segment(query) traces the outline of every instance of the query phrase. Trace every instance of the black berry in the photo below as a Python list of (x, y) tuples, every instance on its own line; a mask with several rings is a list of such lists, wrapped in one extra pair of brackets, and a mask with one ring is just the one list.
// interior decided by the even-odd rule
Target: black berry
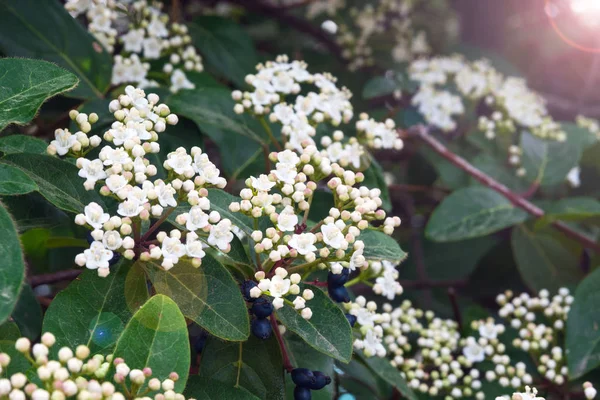
[(329, 272), (327, 281), (329, 286), (334, 287), (343, 286), (349, 280), (350, 270), (347, 268), (343, 268), (341, 273), (339, 274), (334, 274), (331, 272)]
[(312, 398), (311, 391), (310, 389), (304, 387), (298, 386), (296, 386), (294, 390), (294, 400), (309, 400)]
[(263, 298), (259, 298), (253, 303), (251, 310), (254, 315), (258, 318), (266, 318), (272, 314), (273, 310), (273, 306), (271, 302)]
[(351, 314), (345, 314), (346, 317), (352, 328), (355, 324), (357, 320), (357, 317)]
[(293, 382), (298, 386), (307, 388), (312, 385), (316, 384), (316, 379), (314, 375), (313, 371), (305, 368), (297, 368), (291, 371), (291, 375)]
[(264, 340), (269, 338), (272, 333), (272, 328), (269, 319), (263, 319), (257, 318), (252, 321), (251, 329), (253, 334), (257, 337)]
[(109, 266), (113, 266), (114, 265), (120, 260), (121, 256), (121, 254), (117, 252), (113, 252), (113, 256), (109, 262)]
[(313, 371), (313, 374), (315, 378), (315, 382), (308, 386), (311, 390), (319, 390), (331, 383), (331, 378), (323, 373), (319, 371)]
[(343, 286), (333, 287), (329, 286), (328, 289), (329, 296), (335, 301), (338, 302), (343, 302), (345, 303), (350, 301), (349, 293), (348, 293), (347, 289)]
[(253, 302), (257, 299), (250, 296), (250, 290), (258, 285), (257, 284), (256, 282), (249, 280), (245, 280), (241, 285), (241, 289), (244, 299), (249, 302)]

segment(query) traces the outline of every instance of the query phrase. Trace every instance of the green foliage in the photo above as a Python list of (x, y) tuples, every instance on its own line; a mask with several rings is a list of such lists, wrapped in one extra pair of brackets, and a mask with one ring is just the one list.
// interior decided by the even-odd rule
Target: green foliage
[(17, 195), (29, 193), (38, 189), (36, 183), (26, 174), (17, 168), (4, 164), (0, 164), (0, 195)]
[(578, 378), (600, 366), (600, 348), (598, 344), (600, 341), (600, 331), (599, 327), (600, 319), (600, 311), (597, 306), (600, 300), (600, 269), (597, 269), (582, 281), (575, 292), (573, 304), (569, 313), (566, 328), (566, 344), (569, 375), (573, 379)]
[(142, 369), (148, 367), (152, 369), (153, 376), (163, 380), (167, 378), (171, 372), (175, 372), (180, 376), (175, 385), (175, 390), (181, 392), (184, 388), (188, 377), (190, 362), (190, 350), (187, 332), (187, 325), (183, 315), (173, 300), (163, 295), (158, 294), (149, 299), (133, 316), (125, 328), (116, 345), (113, 356), (123, 358), (131, 368)]
[(260, 399), (246, 390), (240, 387), (226, 385), (217, 380), (206, 379), (196, 376), (191, 376), (184, 391), (185, 398), (191, 398), (211, 400), (231, 399), (248, 400), (257, 400)]
[(176, 268), (166, 271), (153, 262), (147, 262), (143, 264), (148, 273), (156, 291), (173, 299), (179, 306), (184, 315), (197, 323), (212, 334), (223, 339), (233, 341), (242, 341), (247, 339), (250, 333), (248, 313), (238, 285), (224, 266), (210, 256), (205, 256), (199, 268), (193, 267), (190, 262), (180, 262)]
[(314, 297), (310, 302), (310, 306), (313, 313), (311, 319), (307, 320), (303, 318), (291, 305), (287, 304), (276, 312), (278, 318), (289, 330), (295, 333), (311, 346), (317, 350), (334, 358), (346, 363), (350, 361), (352, 354), (352, 344), (353, 340), (350, 326), (342, 310), (319, 288), (309, 285), (300, 285), (302, 290), (309, 287), (314, 293)]
[(0, 278), (0, 323), (4, 322), (9, 317), (13, 310), (18, 299), (25, 274), (25, 266), (16, 226), (10, 215), (4, 206), (0, 202), (0, 236), (2, 239), (0, 243), (0, 258), (3, 263)]
[(362, 360), (374, 374), (378, 376), (397, 390), (406, 398), (411, 400), (415, 400), (418, 398), (409, 387), (406, 381), (402, 376), (398, 369), (392, 366), (386, 358), (374, 357), (365, 357), (362, 353), (358, 353)]
[[(102, 97), (110, 84), (112, 59), (95, 39), (87, 32), (83, 26), (68, 13), (60, 2), (52, 0), (40, 2), (36, 0), (1, 0), (0, 5), (0, 48), (6, 55), (33, 58), (41, 58), (47, 61), (53, 62), (75, 74), (80, 80), (80, 85), (69, 94), (78, 98)], [(68, 87), (72, 87), (76, 83), (71, 81)]]
[(107, 354), (115, 345), (131, 316), (149, 298), (143, 273), (140, 280), (140, 270), (133, 267), (130, 261), (125, 261), (116, 266), (107, 278), (99, 278), (95, 270), (86, 270), (73, 282), (54, 299), (47, 311), (44, 319), (43, 332), (53, 332), (57, 339), (56, 351), (64, 346), (74, 348), (81, 343), (87, 345), (93, 353)]
[(406, 258), (406, 254), (395, 240), (389, 236), (379, 231), (369, 229), (362, 232), (361, 231), (360, 240), (364, 241), (365, 247), (363, 254), (367, 260), (387, 260), (398, 264)]
[(0, 138), (0, 152), (6, 154), (21, 153), (42, 154), (46, 154), (47, 143), (40, 139), (33, 137), (22, 135), (13, 135)]
[(426, 228), (426, 236), (432, 240), (441, 242), (462, 240), (490, 234), (524, 221), (527, 217), (526, 212), (516, 207), (504, 197), (491, 189), (480, 187), (469, 187), (455, 191), (449, 196), (436, 208), (429, 221)]
[(34, 117), (42, 103), (47, 99), (51, 97), (74, 88), (78, 82), (77, 77), (69, 72), (51, 63), (45, 61), (9, 58), (0, 60), (0, 86), (3, 90), (0, 94), (0, 130), (4, 129), (10, 123), (26, 124)]
[(27, 285), (23, 285), (17, 302), (13, 310), (12, 317), (23, 336), (33, 340), (37, 339), (41, 335), (43, 318), (42, 309), (36, 298), (31, 286)]

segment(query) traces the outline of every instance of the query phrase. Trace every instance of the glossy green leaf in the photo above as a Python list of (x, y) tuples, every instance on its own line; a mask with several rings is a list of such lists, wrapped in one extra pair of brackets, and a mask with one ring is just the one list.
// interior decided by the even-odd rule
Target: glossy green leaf
[(78, 168), (72, 164), (54, 157), (45, 155), (23, 154), (10, 154), (1, 159), (0, 162), (19, 169), (30, 177), (37, 185), (41, 194), (49, 201), (57, 207), (65, 211), (76, 213), (81, 213), (86, 205), (93, 201), (103, 205), (103, 203), (96, 191), (86, 191), (83, 186), (83, 180), (78, 175)]
[(384, 173), (383, 169), (379, 163), (374, 159), (371, 159), (369, 167), (363, 172), (364, 176), (364, 181), (360, 184), (371, 189), (377, 188), (381, 190), (382, 208), (387, 211), (390, 211), (392, 207), (388, 185), (385, 180)]
[(547, 289), (554, 293), (561, 287), (573, 287), (584, 277), (579, 265), (581, 247), (571, 248), (563, 237), (550, 228), (545, 230), (533, 231), (525, 223), (513, 228), (511, 240), (514, 255), (519, 271), (525, 282), (530, 288), (536, 291)]
[(3, 373), (7, 375), (7, 376), (11, 376), (17, 373), (25, 373), (32, 368), (31, 364), (25, 357), (22, 353), (18, 352), (15, 348), (15, 341), (11, 340), (0, 340), (0, 352), (8, 354), (10, 357), (10, 362), (8, 366), (3, 369)]
[[(107, 353), (113, 348), (131, 316), (139, 306), (145, 302), (148, 297), (145, 280), (132, 280), (129, 275), (136, 275), (136, 270), (132, 268), (131, 262), (118, 262), (116, 267), (111, 267), (111, 273), (105, 278), (99, 277), (96, 270), (86, 270), (64, 290), (58, 293), (48, 309), (44, 319), (43, 331), (55, 333), (57, 341), (56, 349), (66, 346), (73, 348), (80, 344), (84, 344), (91, 348), (92, 353)], [(128, 280), (134, 283), (127, 285)]]
[[(518, 193), (522, 193), (526, 191), (530, 185), (526, 180), (517, 176), (515, 168), (507, 167), (505, 164), (505, 160), (501, 160), (486, 153), (482, 153), (470, 161), (472, 165), (478, 169), (506, 186), (510, 189)], [(473, 185), (480, 185), (480, 183), (473, 178), (470, 179)]]
[(247, 339), (250, 332), (247, 308), (238, 285), (226, 268), (213, 258), (207, 255), (202, 261), (202, 265), (198, 268), (193, 267), (190, 262), (181, 260), (176, 266), (168, 271), (163, 270), (160, 266), (151, 261), (144, 264), (157, 293), (167, 295), (177, 303), (185, 316), (193, 320), (213, 335), (229, 341), (242, 341)]
[(291, 331), (295, 333), (312, 347), (319, 351), (343, 362), (347, 363), (351, 360), (353, 339), (351, 328), (342, 310), (319, 288), (309, 285), (301, 285), (301, 291), (308, 287), (313, 291), (315, 296), (309, 303), (313, 314), (310, 320), (305, 320), (295, 308), (287, 303), (276, 312), (278, 319)]
[(15, 341), (21, 337), (20, 330), (15, 322), (8, 321), (0, 325), (0, 341)]
[(67, 12), (59, 1), (15, 0), (0, 0), (0, 48), (6, 55), (42, 59), (55, 63), (73, 73), (79, 78), (80, 84), (69, 94), (78, 98), (101, 97), (110, 85), (111, 76), (112, 60), (110, 56), (82, 25)]
[(385, 76), (378, 76), (369, 80), (365, 85), (363, 89), (362, 95), (364, 99), (370, 99), (378, 97), (383, 96), (391, 95), (397, 88), (397, 82), (393, 78)]
[(0, 195), (16, 195), (25, 194), (37, 190), (37, 185), (29, 176), (17, 168), (4, 164), (0, 164)]
[(2, 261), (2, 265), (0, 277), (0, 323), (4, 322), (11, 314), (19, 297), (25, 274), (25, 266), (23, 256), (16, 226), (12, 218), (5, 207), (0, 202), (0, 239), (0, 258)]
[(361, 232), (359, 239), (365, 243), (364, 254), (365, 258), (369, 260), (387, 260), (395, 263), (399, 263), (405, 259), (407, 255), (407, 253), (403, 251), (395, 239), (382, 232), (370, 229), (368, 229)]
[(417, 397), (409, 387), (406, 381), (402, 376), (399, 370), (390, 364), (386, 358), (374, 357), (367, 357), (358, 351), (357, 353), (363, 361), (371, 370), (371, 371), (398, 390), (404, 397), (413, 400), (417, 400)]
[(175, 384), (175, 392), (181, 392), (185, 387), (189, 372), (190, 362), (190, 348), (188, 338), (187, 324), (183, 315), (175, 303), (167, 297), (159, 294), (149, 299), (132, 317), (119, 339), (114, 352), (114, 356), (123, 358), (130, 368), (142, 369), (148, 367), (152, 369), (153, 377), (163, 380), (167, 378), (171, 372), (175, 372), (179, 375), (179, 379)]
[(591, 218), (597, 219), (600, 215), (600, 202), (594, 198), (588, 197), (572, 197), (559, 200), (548, 207), (546, 207), (544, 216), (536, 221), (535, 228), (538, 229), (546, 226), (557, 220), (568, 221), (584, 221)]
[(480, 187), (468, 187), (457, 191), (448, 196), (434, 211), (426, 227), (426, 235), (429, 239), (442, 242), (462, 240), (487, 235), (527, 220), (527, 213), (516, 207), (504, 197), (491, 189)]
[(21, 290), (19, 297), (12, 314), (12, 318), (18, 326), (22, 336), (26, 337), (32, 340), (36, 340), (41, 335), (43, 315), (42, 310), (30, 285), (24, 285)]
[(25, 124), (32, 120), (35, 116), (42, 103), (51, 97), (74, 88), (78, 82), (77, 76), (49, 62), (38, 60), (6, 58), (0, 60), (0, 130), (4, 129), (9, 123)]
[(600, 269), (597, 269), (583, 280), (576, 290), (574, 296), (574, 301), (569, 312), (566, 327), (566, 351), (569, 374), (572, 379), (578, 378), (590, 371), (600, 366), (600, 310), (598, 307), (600, 300)]
[(229, 203), (242, 201), (239, 197), (230, 194), (220, 189), (208, 189), (208, 197), (211, 203), (211, 210), (218, 211), (223, 218), (227, 218), (231, 220), (233, 224), (239, 228), (245, 233), (250, 236), (253, 231), (253, 219), (241, 213), (234, 213), (229, 210)]
[(221, 400), (225, 399), (248, 400), (259, 400), (259, 398), (255, 396), (242, 387), (230, 386), (214, 379), (205, 379), (198, 376), (191, 376), (184, 391), (185, 398), (191, 398), (207, 400)]
[(23, 135), (12, 135), (0, 138), (0, 151), (6, 154), (21, 153), (46, 154), (46, 150), (49, 145), (44, 141), (35, 137)]
[(235, 343), (222, 341), (217, 338), (209, 338), (201, 355), (199, 374), (202, 378), (220, 381), (230, 386), (236, 386), (237, 384), (261, 399), (272, 400), (285, 400), (285, 392), (284, 373), (281, 355), (277, 341), (273, 336), (267, 340), (261, 340), (252, 336), (245, 342)]
[(188, 25), (190, 35), (194, 44), (200, 51), (207, 66), (216, 74), (224, 77), (232, 81), (240, 87), (245, 87), (245, 76), (255, 72), (255, 68), (259, 61), (256, 51), (248, 33), (244, 31), (241, 26), (230, 19), (213, 16), (203, 16), (195, 19), (193, 23)]

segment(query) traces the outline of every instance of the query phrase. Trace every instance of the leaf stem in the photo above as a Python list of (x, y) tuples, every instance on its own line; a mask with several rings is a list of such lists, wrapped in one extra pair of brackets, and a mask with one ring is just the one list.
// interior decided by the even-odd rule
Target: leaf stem
[[(141, 238), (140, 241), (144, 241), (164, 222), (175, 209), (174, 207), (170, 208), (164, 212), (160, 219), (155, 222), (144, 234)], [(136, 243), (140, 242), (136, 238)]]
[(269, 317), (273, 332), (277, 340), (281, 351), (283, 362), (283, 366), (289, 374), (294, 368), (291, 363), (287, 349), (283, 338), (280, 331), (275, 317), (275, 313), (271, 313), (273, 314)]
[(240, 385), (240, 379), (242, 364), (243, 346), (243, 342), (240, 342), (239, 345), (239, 352), (237, 366), (238, 367), (236, 381), (235, 387), (238, 388)]
[(259, 120), (262, 126), (266, 132), (269, 137), (269, 138), (274, 145), (278, 151), (282, 151), (282, 147), (278, 140), (275, 138), (272, 132), (271, 128), (266, 120), (263, 115)]

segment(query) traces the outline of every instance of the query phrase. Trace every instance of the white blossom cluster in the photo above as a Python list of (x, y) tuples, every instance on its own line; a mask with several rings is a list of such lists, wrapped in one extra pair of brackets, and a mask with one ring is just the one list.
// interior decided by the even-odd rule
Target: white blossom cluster
[[(309, 320), (312, 316), (312, 310), (306, 306), (306, 301), (314, 299), (314, 292), (310, 289), (304, 289), (300, 296), (300, 288), (298, 284), (302, 281), (300, 274), (296, 273), (291, 274), (288, 279), (288, 273), (286, 269), (278, 266), (274, 271), (274, 275), (267, 279), (264, 271), (259, 271), (254, 275), (259, 284), (249, 291), (252, 298), (257, 298), (264, 294), (273, 297), (272, 305), (276, 310), (282, 308), (286, 302), (295, 309), (298, 310), (303, 318)], [(289, 296), (296, 296), (293, 300), (288, 299)]]
[[(109, 266), (116, 252), (122, 253), (127, 260), (139, 256), (142, 260), (159, 259), (163, 268), (170, 269), (182, 258), (190, 259), (194, 266), (199, 266), (205, 254), (203, 249), (206, 244), (228, 253), (233, 236), (231, 220), (221, 218), (218, 212), (212, 211), (207, 189), (211, 187), (223, 188), (226, 182), (216, 167), (199, 147), (193, 147), (189, 155), (183, 147), (168, 154), (163, 166), (168, 178), (149, 180), (157, 174), (158, 169), (146, 155), (160, 152), (158, 134), (165, 131), (167, 124), (174, 125), (179, 121), (166, 104), (159, 104), (159, 97), (155, 94), (146, 95), (143, 90), (127, 86), (124, 94), (110, 103), (109, 108), (116, 120), (102, 136), (109, 144), (101, 148), (97, 159), (78, 158), (76, 164), (79, 169), (79, 176), (85, 179), (83, 184), (86, 190), (93, 190), (100, 183), (100, 194), (118, 201), (117, 215), (110, 215), (100, 204), (93, 202), (85, 206), (83, 212), (75, 217), (75, 223), (90, 228), (93, 241), (88, 249), (76, 257), (75, 262), (90, 269), (97, 269), (100, 276), (106, 276), (110, 273)], [(184, 233), (176, 229), (168, 233), (158, 232), (155, 243), (147, 237), (180, 205), (189, 204), (189, 210), (176, 216), (175, 221), (180, 224)], [(57, 146), (58, 137), (63, 142), (64, 130), (56, 133), (57, 138), (48, 148), (48, 153), (79, 156), (81, 149), (75, 144), (83, 142), (79, 140), (69, 148)], [(144, 237), (141, 231), (142, 223), (153, 218), (158, 219)], [(92, 119), (75, 111), (70, 114), (81, 125)], [(93, 136), (88, 142), (95, 141)]]
[[(183, 89), (191, 89), (195, 87), (186, 74), (191, 71), (200, 72), (204, 69), (201, 57), (193, 46), (186, 26), (178, 23), (170, 23), (168, 15), (162, 11), (163, 3), (156, 0), (68, 0), (64, 6), (75, 17), (84, 13), (87, 18), (89, 30), (110, 54), (120, 50), (114, 57), (112, 84), (117, 85), (129, 83), (141, 88), (157, 86), (161, 83), (168, 84), (172, 93)], [(150, 71), (153, 60), (167, 60), (160, 63), (162, 70)]]
[(580, 115), (577, 116), (575, 121), (578, 127), (586, 129), (591, 133), (596, 136), (597, 140), (600, 140), (600, 123), (598, 120)]
[(529, 386), (525, 386), (525, 392), (516, 392), (511, 396), (505, 395), (496, 397), (496, 400), (546, 400), (542, 397), (537, 396), (538, 392), (536, 388), (532, 388)]
[[(260, 118), (265, 126), (270, 130), (263, 116), (268, 115), (270, 123), (282, 124), (281, 132), (286, 148), (301, 152), (307, 146), (316, 145), (314, 138), (319, 124), (326, 122), (336, 127), (351, 120), (354, 114), (351, 102), (352, 93), (345, 87), (339, 88), (336, 84), (337, 79), (327, 73), (312, 74), (307, 69), (307, 64), (301, 61), (289, 61), (288, 56), (279, 56), (276, 60), (257, 65), (257, 73), (246, 77), (247, 83), (253, 87), (253, 91), (242, 92), (237, 90), (232, 93), (233, 99), (238, 102), (234, 109), (237, 114), (248, 112)], [(381, 124), (371, 119), (365, 114), (361, 114), (361, 119), (356, 124), (357, 136), (345, 140), (344, 133), (340, 130), (335, 131), (332, 136), (323, 136), (320, 141), (323, 155), (344, 167), (351, 165), (356, 169), (360, 168), (365, 152), (364, 145), (379, 149), (402, 149), (403, 143), (396, 133), (394, 122), (390, 119)]]
[[(483, 60), (472, 62), (466, 60), (460, 55), (449, 56), (415, 60), (409, 67), (409, 78), (419, 83), (419, 88), (412, 99), (412, 104), (415, 105), (428, 123), (444, 131), (451, 131), (457, 128), (457, 120), (465, 111), (468, 105), (484, 104), (490, 111), (488, 115), (481, 116), (479, 120), (479, 128), (485, 132), (486, 136), (490, 140), (502, 133), (514, 133), (520, 128), (526, 129), (539, 137), (563, 142), (567, 136), (549, 115), (543, 98), (528, 88), (524, 80), (520, 78), (506, 77), (492, 67), (489, 61)], [(455, 87), (456, 91), (448, 90)]]
[[(58, 350), (56, 359), (51, 356), (51, 349), (57, 341), (52, 333), (44, 333), (41, 338), (41, 343), (32, 345), (28, 338), (21, 338), (16, 341), (15, 347), (31, 364), (31, 369), (26, 373), (18, 372), (7, 375), (12, 370), (11, 357), (5, 353), (0, 353), (0, 371), (7, 373), (0, 380), (0, 397), (12, 400), (64, 400), (68, 398), (104, 400), (123, 400), (127, 399), (160, 400), (170, 399), (177, 400), (185, 400), (184, 396), (174, 391), (175, 383), (179, 378), (177, 373), (171, 373), (167, 379), (161, 380), (152, 377), (151, 368), (132, 369), (121, 359), (97, 354), (90, 358), (90, 349), (85, 345), (79, 345), (74, 350), (68, 347), (63, 347)], [(108, 373), (113, 364), (116, 371), (111, 378)], [(150, 392), (154, 392), (153, 397), (149, 397)], [(113, 384), (110, 378), (118, 385)]]
[[(334, 22), (340, 28), (330, 33), (336, 33), (335, 40), (342, 49), (342, 55), (348, 62), (349, 69), (354, 70), (373, 65), (375, 61), (374, 55), (377, 50), (379, 42), (383, 39), (387, 43), (392, 43), (391, 55), (394, 62), (407, 62), (430, 53), (431, 49), (425, 30), (418, 28), (413, 22), (413, 14), (417, 8), (427, 2), (408, 0), (382, 0), (365, 4), (359, 2), (354, 6), (347, 6), (344, 1), (320, 0), (311, 3), (306, 11), (309, 18), (315, 18), (321, 14), (325, 14), (330, 17), (336, 17)], [(341, 19), (339, 10), (345, 7), (348, 13), (348, 18)]]

